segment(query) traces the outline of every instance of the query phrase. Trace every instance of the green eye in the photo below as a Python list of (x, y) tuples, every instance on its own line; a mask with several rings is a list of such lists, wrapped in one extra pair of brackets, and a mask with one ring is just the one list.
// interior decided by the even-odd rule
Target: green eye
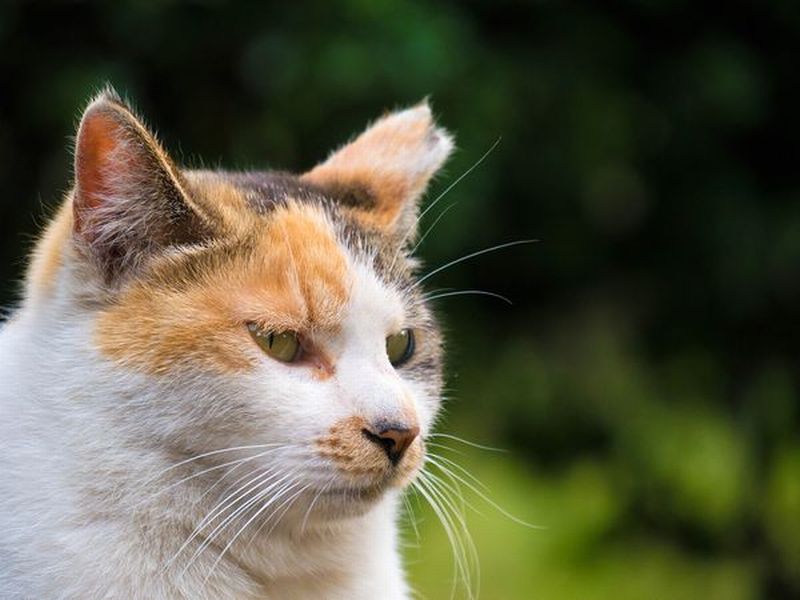
[(291, 363), (299, 360), (302, 354), (301, 346), (296, 333), (292, 332), (288, 332), (276, 333), (263, 330), (255, 324), (249, 323), (248, 329), (253, 339), (264, 352), (273, 358), (282, 362)]
[(401, 365), (409, 360), (412, 356), (415, 350), (415, 342), (414, 331), (411, 329), (404, 329), (399, 332), (391, 335), (386, 338), (386, 349), (387, 355), (392, 365), (396, 367)]

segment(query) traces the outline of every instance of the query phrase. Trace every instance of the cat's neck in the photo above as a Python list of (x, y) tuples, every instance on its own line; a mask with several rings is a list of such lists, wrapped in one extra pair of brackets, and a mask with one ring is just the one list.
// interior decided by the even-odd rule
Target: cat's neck
[[(232, 540), (237, 528), (222, 536), (193, 559), (187, 576), (181, 577), (182, 567), (172, 569), (177, 578), (170, 583), (186, 597), (202, 597), (211, 590), (239, 589), (243, 598), (279, 598), (347, 600), (378, 597), (399, 600), (409, 598), (397, 552), (396, 498), (386, 498), (365, 515), (320, 528), (306, 527), (299, 522), (289, 522), (265, 535)], [(186, 539), (186, 529), (177, 528), (173, 539), (167, 541), (172, 550)], [(190, 559), (204, 542), (202, 537), (187, 548), (185, 558)], [(185, 561), (176, 561), (176, 565), (186, 565)]]
[(407, 592), (398, 558), (396, 524), (396, 500), (388, 497), (367, 514), (332, 527), (303, 532), (296, 522), (293, 531), (286, 530), (276, 536), (267, 536), (254, 543), (252, 547), (236, 555), (236, 562), (264, 587), (266, 597), (287, 598), (368, 598), (379, 597), (397, 600), (407, 598)]

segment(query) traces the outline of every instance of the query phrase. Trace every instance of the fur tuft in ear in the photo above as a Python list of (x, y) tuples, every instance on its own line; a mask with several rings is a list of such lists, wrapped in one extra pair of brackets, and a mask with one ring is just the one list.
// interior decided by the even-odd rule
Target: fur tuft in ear
[(83, 114), (77, 135), (75, 153), (75, 185), (72, 197), (74, 232), (77, 241), (97, 263), (107, 281), (113, 281), (137, 265), (152, 252), (172, 244), (186, 243), (205, 237), (205, 218), (188, 196), (180, 173), (155, 138), (113, 90), (107, 89), (93, 100)]
[(351, 206), (356, 217), (367, 226), (378, 229), (387, 234), (404, 236), (414, 225), (418, 209), (417, 204), (432, 177), (441, 167), (453, 150), (453, 139), (445, 130), (436, 126), (428, 102), (424, 101), (415, 107), (392, 113), (378, 120), (358, 137), (335, 152), (325, 161), (304, 175), (303, 179), (321, 187), (345, 205)]

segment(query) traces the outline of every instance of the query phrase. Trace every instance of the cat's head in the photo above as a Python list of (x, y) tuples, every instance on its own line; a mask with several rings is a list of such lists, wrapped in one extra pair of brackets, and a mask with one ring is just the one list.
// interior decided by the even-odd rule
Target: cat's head
[(67, 301), (87, 327), (92, 365), (82, 365), (88, 384), (99, 386), (111, 404), (115, 388), (134, 402), (104, 408), (121, 432), (177, 461), (205, 454), (200, 464), (209, 469), (244, 458), (239, 474), (264, 472), (273, 485), (287, 472), (298, 493), (324, 492), (328, 506), (368, 504), (388, 489), (404, 486), (421, 466), (425, 442), (440, 404), (442, 338), (415, 278), (416, 263), (411, 256), (420, 197), (453, 148), (451, 137), (434, 123), (427, 103), (385, 116), (305, 174), (187, 170), (179, 168), (128, 106), (110, 91), (90, 103), (81, 120), (76, 139), (74, 188), (60, 215), (39, 244), (28, 278), (28, 300), (35, 305)]

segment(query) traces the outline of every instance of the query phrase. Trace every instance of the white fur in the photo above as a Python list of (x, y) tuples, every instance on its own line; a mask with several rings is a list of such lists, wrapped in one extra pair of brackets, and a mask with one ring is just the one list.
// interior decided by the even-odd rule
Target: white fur
[[(153, 477), (178, 462), (174, 452), (191, 448), (193, 455), (229, 447), (271, 443), (296, 444), (292, 450), (278, 450), (250, 463), (291, 477), (286, 481), (318, 487), (338, 483), (336, 467), (315, 455), (313, 441), (339, 419), (355, 415), (367, 418), (392, 418), (409, 405), (417, 415), (423, 434), (430, 428), (438, 400), (425, 395), (424, 386), (406, 379), (387, 362), (384, 337), (406, 324), (400, 295), (381, 284), (369, 267), (352, 259), (353, 288), (348, 315), (340, 335), (326, 341), (337, 350), (336, 373), (325, 382), (312, 378), (307, 371), (276, 362), (251, 346), (260, 366), (245, 376), (223, 376), (184, 371), (160, 380), (122, 367), (101, 356), (93, 340), (95, 309), (75, 301), (85, 287), (66, 264), (53, 297), (26, 303), (0, 331), (0, 599), (249, 599), (402, 600), (409, 597), (399, 556), (396, 523), (399, 491), (390, 491), (375, 501), (336, 499), (307, 511), (314, 495), (307, 489), (284, 518), (264, 530), (251, 544), (242, 543), (256, 527), (249, 528), (215, 565), (220, 552), (239, 527), (227, 527), (216, 546), (200, 553), (185, 574), (180, 573), (202, 540), (198, 538), (172, 563), (168, 562), (213, 505), (214, 495), (200, 497), (223, 471), (176, 484), (188, 472), (180, 469)], [(211, 458), (211, 465), (254, 454), (243, 450)]]

